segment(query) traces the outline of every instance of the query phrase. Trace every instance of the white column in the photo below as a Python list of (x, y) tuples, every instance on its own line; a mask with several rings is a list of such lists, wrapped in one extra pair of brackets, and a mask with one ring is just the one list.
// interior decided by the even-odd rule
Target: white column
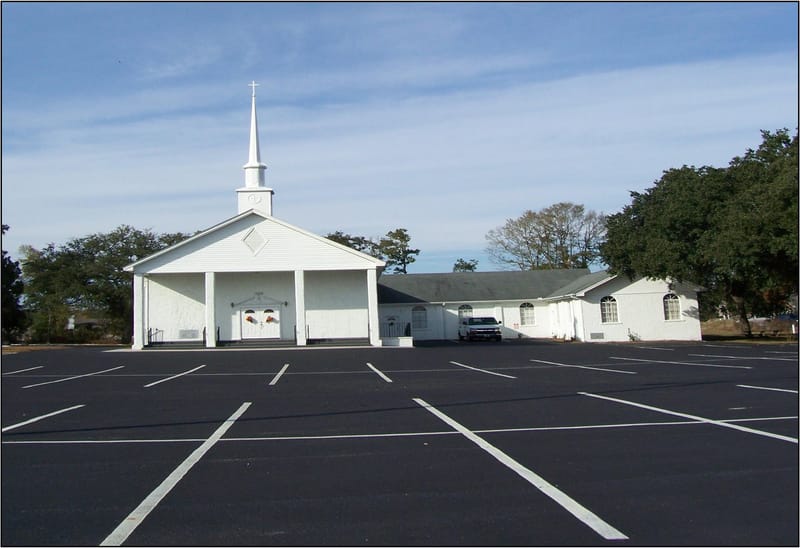
[(296, 342), (298, 346), (306, 346), (307, 342), (306, 331), (307, 330), (306, 323), (305, 294), (304, 275), (304, 271), (300, 270), (294, 271), (295, 295), (296, 337)]
[(144, 280), (143, 276), (134, 273), (133, 280), (133, 334), (132, 349), (137, 350), (142, 350), (147, 341), (146, 337), (144, 315)]
[(369, 332), (370, 344), (373, 346), (381, 346), (382, 343), (380, 338), (377, 287), (377, 273), (375, 268), (370, 268), (367, 272), (368, 313), (369, 321)]
[(215, 272), (205, 272), (205, 314), (206, 336), (206, 347), (211, 348), (216, 347), (216, 329), (215, 306)]

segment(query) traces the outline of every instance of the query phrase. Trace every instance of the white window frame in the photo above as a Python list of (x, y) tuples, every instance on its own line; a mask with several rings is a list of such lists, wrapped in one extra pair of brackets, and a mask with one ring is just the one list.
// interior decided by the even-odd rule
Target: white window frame
[(669, 293), (664, 295), (662, 300), (663, 306), (664, 321), (681, 321), (681, 306), (680, 299), (675, 293)]
[(520, 318), (520, 325), (527, 326), (536, 325), (536, 320), (535, 307), (532, 303), (528, 302), (524, 302), (519, 306)]
[(601, 324), (615, 324), (620, 323), (618, 305), (616, 298), (609, 295), (600, 299)]
[(412, 329), (428, 329), (427, 314), (427, 309), (422, 306), (416, 306), (412, 308), (411, 316), (412, 314)]
[(458, 319), (459, 323), (465, 319), (473, 318), (473, 307), (468, 304), (463, 304), (458, 307)]

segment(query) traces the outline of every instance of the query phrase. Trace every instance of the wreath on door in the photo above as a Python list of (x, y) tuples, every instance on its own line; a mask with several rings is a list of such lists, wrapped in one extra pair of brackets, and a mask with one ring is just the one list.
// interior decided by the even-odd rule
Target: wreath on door
[(267, 316), (265, 320), (265, 323), (272, 323), (276, 321), (274, 317), (272, 316)]

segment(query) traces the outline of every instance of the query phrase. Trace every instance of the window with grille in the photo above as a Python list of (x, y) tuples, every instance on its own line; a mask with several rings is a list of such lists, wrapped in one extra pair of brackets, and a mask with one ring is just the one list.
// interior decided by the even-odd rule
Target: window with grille
[(463, 319), (473, 318), (473, 309), (471, 305), (466, 304), (459, 306), (458, 311), (458, 317), (460, 323)]
[(680, 301), (678, 296), (670, 293), (665, 295), (663, 298), (663, 303), (664, 319), (667, 321), (680, 319)]
[(534, 305), (528, 302), (520, 304), (520, 325), (535, 325), (535, 320)]
[(601, 321), (603, 323), (619, 323), (618, 315), (617, 300), (611, 296), (607, 296), (600, 299)]
[(427, 329), (427, 312), (425, 308), (421, 306), (415, 306), (412, 310), (412, 327), (415, 329)]

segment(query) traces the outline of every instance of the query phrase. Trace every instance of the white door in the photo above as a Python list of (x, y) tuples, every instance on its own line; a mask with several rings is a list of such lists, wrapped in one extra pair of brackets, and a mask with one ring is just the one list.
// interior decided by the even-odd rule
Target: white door
[(280, 310), (271, 308), (260, 309), (254, 308), (249, 308), (241, 311), (241, 327), (242, 339), (273, 338), (280, 338)]

